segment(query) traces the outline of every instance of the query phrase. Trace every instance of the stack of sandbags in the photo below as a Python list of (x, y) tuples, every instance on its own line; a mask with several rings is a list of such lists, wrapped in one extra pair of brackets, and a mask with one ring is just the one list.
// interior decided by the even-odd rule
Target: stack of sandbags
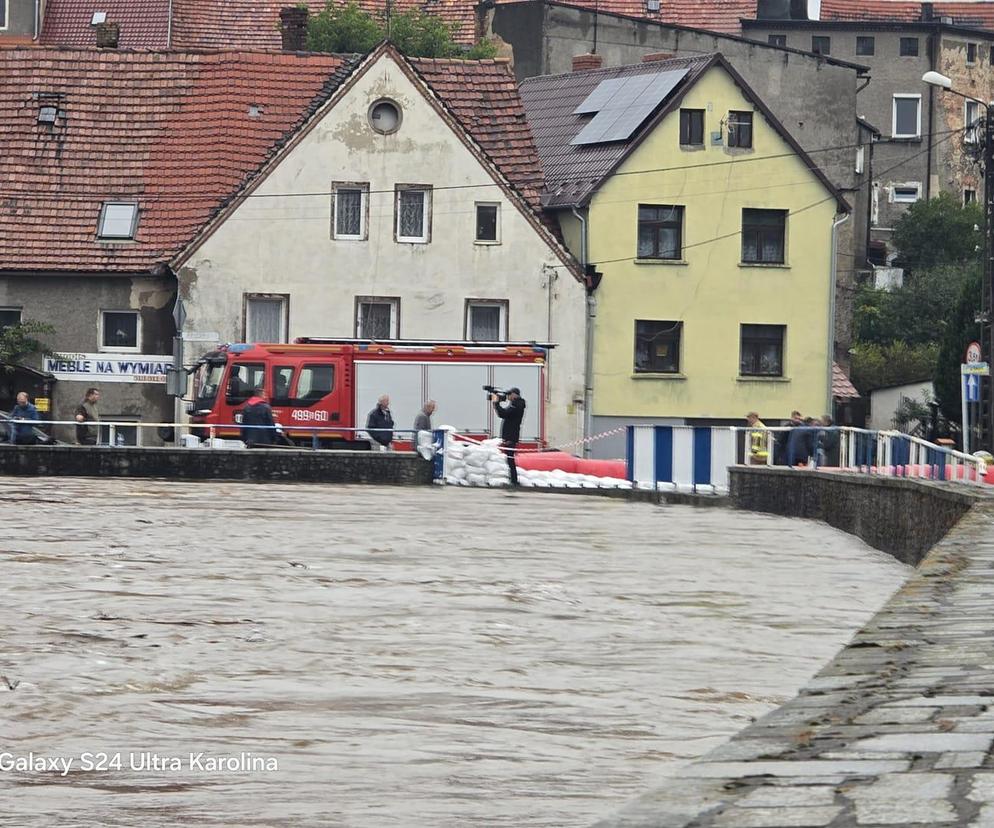
[(457, 440), (450, 433), (444, 453), (443, 477), (451, 485), (500, 487), (509, 485), (509, 471), (506, 458), (499, 450), (500, 439), (492, 439), (477, 443)]

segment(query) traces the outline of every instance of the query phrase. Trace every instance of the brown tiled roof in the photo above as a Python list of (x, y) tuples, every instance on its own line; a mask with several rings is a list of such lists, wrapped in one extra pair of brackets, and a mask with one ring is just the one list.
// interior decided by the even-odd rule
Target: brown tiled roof
[[(84, 50), (16, 49), (0, 51), (0, 173), (0, 269), (74, 272), (143, 271), (171, 259), (342, 80), (351, 66), (344, 58), (328, 55), (303, 56), (277, 53), (157, 53)], [(110, 244), (97, 241), (96, 230), (102, 203), (109, 200), (138, 201), (140, 216), (135, 242)], [(36, 123), (40, 104), (56, 103), (61, 115), (53, 128)], [(250, 105), (261, 107), (261, 112), (250, 114)]]
[(520, 90), (543, 168), (546, 190), (542, 198), (546, 207), (555, 208), (579, 205), (592, 193), (603, 178), (628, 152), (633, 142), (646, 128), (637, 130), (631, 140), (605, 144), (573, 145), (569, 143), (590, 119), (589, 115), (573, 115), (574, 109), (604, 80), (640, 75), (684, 68), (690, 72), (668, 101), (685, 88), (711, 65), (714, 55), (691, 57), (594, 70), (530, 78), (522, 82)]
[(117, 23), (121, 26), (119, 46), (123, 48), (165, 48), (167, 44), (168, 28), (169, 0), (50, 0), (47, 4), (40, 39), (41, 45), (83, 47), (95, 47), (95, 30), (91, 23), (94, 12), (106, 12), (108, 23)]
[(443, 103), (456, 117), (502, 173), (536, 212), (541, 210), (540, 198), (543, 185), (542, 167), (513, 72), (506, 61), (472, 61), (414, 58), (409, 62), (435, 92)]
[(860, 395), (838, 363), (833, 362), (832, 373), (832, 392), (833, 398), (842, 400), (859, 398)]

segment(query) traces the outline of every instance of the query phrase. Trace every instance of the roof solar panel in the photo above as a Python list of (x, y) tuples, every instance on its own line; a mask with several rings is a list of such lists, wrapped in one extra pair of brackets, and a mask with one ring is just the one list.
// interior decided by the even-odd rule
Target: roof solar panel
[(617, 90), (626, 83), (626, 78), (603, 80), (584, 100), (581, 104), (576, 107), (572, 114), (591, 114), (599, 112), (610, 101)]
[(688, 69), (680, 69), (623, 78), (623, 84), (610, 90), (613, 94), (592, 119), (570, 143), (574, 145), (605, 143), (627, 140), (669, 95), (687, 73)]

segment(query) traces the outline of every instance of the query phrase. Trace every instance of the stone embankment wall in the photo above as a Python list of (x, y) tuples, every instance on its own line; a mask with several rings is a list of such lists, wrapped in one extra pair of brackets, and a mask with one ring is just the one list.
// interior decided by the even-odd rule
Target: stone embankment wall
[(994, 826), (994, 499), (980, 490), (911, 482), (762, 468), (732, 470), (731, 499), (741, 507), (791, 516), (821, 518), (906, 561), (916, 562), (929, 543), (938, 540), (904, 586), (796, 698), (752, 724), (723, 745), (687, 766), (595, 828), (746, 828), (887, 826)]
[(164, 448), (54, 446), (23, 447), (0, 445), (0, 475), (162, 478), (188, 480), (239, 480), (293, 482), (348, 483), (394, 485), (430, 485), (432, 481), (432, 464), (414, 453), (349, 451), (190, 449)]

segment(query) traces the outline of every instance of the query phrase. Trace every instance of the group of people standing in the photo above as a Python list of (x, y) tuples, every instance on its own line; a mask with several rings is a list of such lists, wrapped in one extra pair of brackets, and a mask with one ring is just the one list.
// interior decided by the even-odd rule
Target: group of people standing
[[(515, 455), (520, 437), (521, 424), (526, 406), (518, 388), (510, 388), (503, 400), (498, 394), (491, 394), (490, 398), (496, 414), (501, 420), (501, 449), (507, 458), (510, 476), (511, 485), (517, 485), (518, 481)], [(392, 449), (394, 424), (392, 413), (389, 408), (390, 400), (389, 395), (382, 395), (378, 400), (376, 407), (368, 414), (366, 426), (372, 450), (386, 451)], [(431, 418), (437, 407), (435, 400), (427, 400), (416, 416), (412, 427), (415, 433), (433, 431)]]
[[(16, 403), (9, 415), (11, 422), (8, 430), (9, 442), (18, 445), (35, 445), (39, 440), (34, 423), (41, 421), (37, 407), (31, 402), (27, 392), (21, 391), (16, 396)], [(98, 441), (97, 427), (92, 425), (100, 421), (98, 404), (101, 392), (96, 388), (88, 388), (81, 401), (74, 411), (76, 442), (80, 445), (96, 445)]]
[(813, 459), (817, 466), (839, 466), (839, 434), (831, 416), (826, 414), (819, 418), (806, 417), (795, 409), (785, 426), (788, 430), (772, 431), (761, 421), (757, 412), (750, 412), (746, 418), (749, 429), (749, 462), (754, 465), (766, 465), (770, 463), (770, 451), (773, 455), (772, 464), (787, 466), (808, 465)]

